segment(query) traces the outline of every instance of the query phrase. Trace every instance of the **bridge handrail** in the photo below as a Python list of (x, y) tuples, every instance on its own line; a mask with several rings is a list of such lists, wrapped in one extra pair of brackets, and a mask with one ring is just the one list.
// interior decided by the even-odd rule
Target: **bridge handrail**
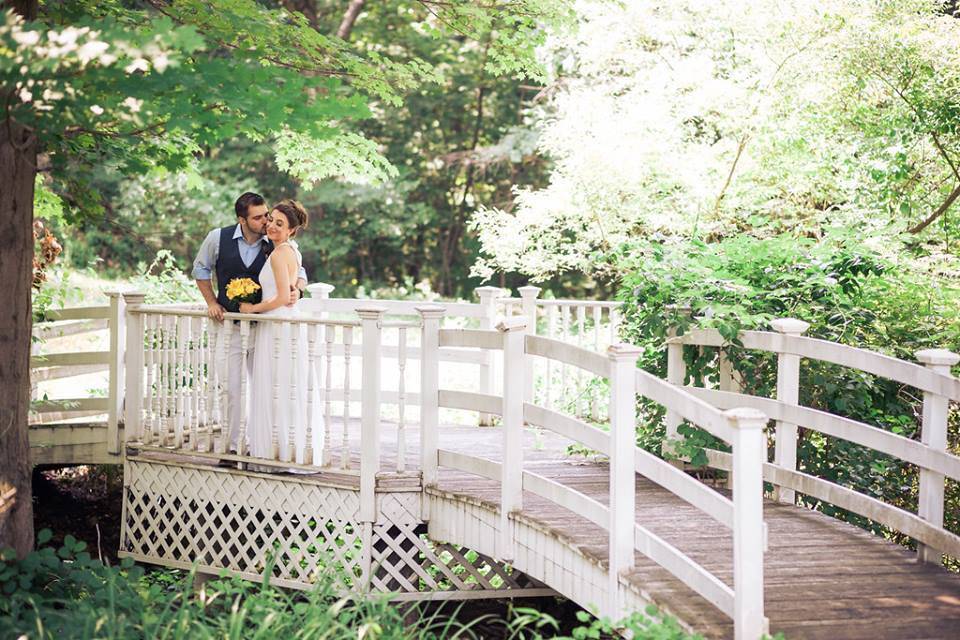
[[(735, 593), (729, 586), (681, 551), (641, 525), (635, 524), (632, 544), (635, 548), (678, 579), (727, 615), (733, 617), (735, 606)], [(526, 470), (522, 472), (522, 489), (584, 518), (608, 533), (610, 528), (610, 508), (582, 493), (554, 480)], [(442, 449), (437, 451), (441, 466), (480, 476), (493, 481), (500, 480), (502, 465), (494, 460)], [(498, 554), (502, 557), (513, 557), (513, 549), (500, 548)]]
[[(825, 412), (755, 396), (686, 386), (689, 392), (709, 400), (719, 407), (749, 406), (765, 412), (771, 419), (787, 421), (821, 433), (861, 445), (960, 481), (960, 457), (934, 449), (926, 445), (866, 424)], [(889, 527), (955, 557), (960, 557), (960, 537), (906, 510), (865, 494), (822, 478), (765, 462), (763, 479), (778, 486), (783, 486), (820, 499)], [(709, 450), (707, 454), (713, 466), (729, 470), (730, 455), (723, 452)]]
[[(945, 478), (960, 479), (960, 457), (947, 452), (947, 417), (950, 401), (960, 401), (960, 380), (950, 374), (950, 367), (960, 362), (960, 356), (942, 348), (917, 351), (916, 356), (925, 366), (864, 349), (803, 336), (809, 324), (795, 319), (779, 319), (771, 322), (774, 331), (742, 331), (737, 338), (744, 348), (778, 354), (777, 400), (738, 393), (731, 364), (724, 351), (730, 344), (714, 329), (698, 329), (668, 339), (668, 381), (683, 386), (686, 375), (681, 351), (685, 345), (718, 347), (721, 391), (684, 387), (688, 391), (717, 406), (746, 405), (763, 411), (777, 422), (774, 462), (765, 467), (764, 477), (775, 486), (775, 497), (782, 502), (794, 503), (796, 490), (857, 513), (914, 538), (918, 543), (918, 556), (925, 562), (940, 564), (943, 552), (955, 556), (960, 550), (960, 537), (944, 528)], [(923, 416), (919, 442), (851, 419), (799, 405), (799, 371), (801, 358), (825, 362), (861, 371), (923, 390)], [(838, 484), (797, 471), (798, 425), (875, 450), (919, 467), (919, 491), (918, 512), (914, 514)], [(721, 452), (707, 452), (713, 463), (726, 458)], [(676, 436), (676, 423), (668, 423), (668, 439)]]
[[(450, 465), (462, 470), (479, 469), (491, 479), (499, 468), (501, 525), (498, 545), (505, 560), (512, 558), (509, 515), (522, 509), (523, 491), (531, 491), (602, 526), (609, 534), (609, 594), (617, 593), (621, 572), (633, 566), (635, 550), (641, 551), (734, 619), (738, 637), (758, 637), (767, 624), (763, 615), (762, 563), (766, 532), (762, 517), (763, 414), (747, 409), (724, 412), (686, 392), (635, 369), (639, 350), (629, 345), (614, 345), (606, 355), (546, 337), (527, 334), (525, 316), (507, 318), (498, 325), (500, 345), (489, 332), (465, 333), (439, 329), (440, 310), (431, 322), (424, 321), (424, 345), (435, 331), (437, 344), (501, 347), (504, 359), (503, 396), (433, 389), (427, 384), (422, 388), (421, 398), (436, 396), (438, 407), (461, 408), (502, 415), (504, 462), (499, 464), (474, 462), (466, 455), (439, 454), (432, 418), (422, 422), (424, 481), (428, 486), (436, 481), (436, 467)], [(730, 501), (662, 460), (637, 449), (635, 441), (635, 403), (638, 392), (659, 402), (682, 416), (703, 422), (730, 442), (738, 461), (734, 475), (739, 487)], [(635, 476), (638, 471), (733, 530), (736, 591), (635, 521)], [(610, 507), (606, 507), (574, 489), (523, 470), (521, 430), (524, 421), (543, 427), (610, 456)], [(606, 434), (583, 421), (524, 400), (524, 390), (530, 355), (577, 368), (610, 379), (610, 434)]]
[[(40, 354), (32, 352), (30, 362), (32, 387), (40, 382), (108, 371), (106, 397), (92, 396), (51, 399), (32, 402), (31, 413), (39, 416), (39, 423), (53, 429), (71, 424), (62, 421), (82, 417), (91, 418), (106, 414), (104, 445), (106, 455), (120, 454), (120, 430), (122, 406), (122, 382), (123, 378), (125, 299), (121, 292), (109, 292), (110, 303), (103, 305), (85, 305), (46, 310), (41, 318), (34, 325), (35, 332), (45, 339), (96, 332), (106, 329), (109, 337), (108, 348), (104, 350), (80, 351)], [(54, 323), (65, 322), (59, 336), (55, 336), (59, 326)], [(38, 393), (32, 399), (37, 400)]]
[[(791, 354), (810, 359), (826, 362), (872, 374), (960, 402), (960, 380), (948, 374), (939, 373), (926, 367), (869, 350), (815, 338), (762, 331), (742, 331), (738, 336), (744, 348), (780, 354)], [(677, 344), (728, 348), (729, 344), (716, 329), (695, 329), (683, 335), (667, 339), (667, 344)]]
[(855, 420), (812, 408), (787, 403), (764, 397), (697, 387), (685, 386), (685, 391), (717, 407), (726, 409), (744, 406), (755, 408), (766, 414), (770, 419), (802, 425), (808, 429), (864, 446), (923, 468), (940, 473), (960, 482), (960, 456), (933, 448), (926, 444)]

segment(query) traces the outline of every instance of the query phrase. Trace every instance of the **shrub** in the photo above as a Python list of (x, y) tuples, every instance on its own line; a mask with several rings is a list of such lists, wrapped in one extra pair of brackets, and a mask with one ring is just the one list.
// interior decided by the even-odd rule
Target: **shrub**
[[(744, 382), (744, 393), (773, 397), (776, 384), (776, 356), (737, 349), (736, 335), (742, 329), (769, 330), (769, 320), (789, 316), (811, 323), (806, 335), (880, 352), (911, 361), (916, 350), (939, 347), (957, 350), (960, 343), (960, 290), (948, 283), (933, 287), (927, 275), (895, 263), (865, 245), (845, 238), (829, 238), (820, 241), (784, 236), (762, 239), (740, 235), (709, 244), (692, 240), (670, 244), (647, 241), (623, 248), (620, 258), (624, 274), (620, 296), (625, 303), (624, 337), (644, 348), (640, 366), (662, 377), (667, 373), (664, 342), (672, 326), (682, 333), (692, 327), (715, 327), (733, 346), (729, 355)], [(843, 415), (917, 440), (923, 399), (915, 389), (861, 372), (804, 359), (801, 366), (800, 404)], [(917, 468), (872, 450), (801, 428), (797, 463), (801, 470), (915, 512), (917, 507)], [(693, 349), (685, 349), (688, 383), (702, 384), (703, 380), (717, 375), (717, 359), (708, 351), (702, 356)], [(660, 408), (642, 405), (647, 415), (638, 437), (641, 445), (656, 451), (663, 436)], [(906, 543), (911, 541), (877, 524), (806, 496), (805, 503)], [(947, 482), (946, 528), (960, 533), (960, 490), (955, 482)], [(951, 442), (957, 443), (960, 420), (955, 410), (950, 417)], [(693, 429), (684, 429), (687, 435), (699, 437), (694, 449), (712, 441)], [(687, 305), (691, 310), (689, 318), (669, 305)]]

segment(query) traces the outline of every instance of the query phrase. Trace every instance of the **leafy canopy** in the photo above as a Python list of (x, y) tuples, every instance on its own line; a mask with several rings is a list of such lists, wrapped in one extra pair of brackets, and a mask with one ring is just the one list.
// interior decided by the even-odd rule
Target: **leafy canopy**
[[(243, 136), (258, 142), (272, 142), (279, 135), (280, 165), (308, 183), (338, 173), (357, 179), (383, 180), (393, 172), (374, 146), (350, 131), (356, 121), (370, 117), (370, 104), (400, 105), (405, 94), (425, 83), (439, 82), (440, 74), (433, 66), (418, 58), (393, 59), (387, 47), (359, 54), (344, 41), (315, 30), (302, 14), (268, 8), (252, 0), (153, 0), (144, 8), (117, 1), (69, 0), (61, 3), (41, 2), (39, 19), (27, 22), (8, 10), (0, 22), (0, 84), (6, 88), (5, 117), (31, 128), (54, 177), (56, 190), (68, 196), (68, 203), (96, 211), (97, 197), (86, 186), (90, 167), (106, 165), (128, 175), (158, 169), (183, 170), (198, 151), (217, 142)], [(494, 72), (537, 73), (533, 49), (544, 37), (537, 24), (561, 22), (569, 17), (565, 2), (549, 0), (479, 4), (463, 1), (438, 4), (422, 26), (436, 37), (466, 37), (484, 31), (492, 43), (488, 64)]]

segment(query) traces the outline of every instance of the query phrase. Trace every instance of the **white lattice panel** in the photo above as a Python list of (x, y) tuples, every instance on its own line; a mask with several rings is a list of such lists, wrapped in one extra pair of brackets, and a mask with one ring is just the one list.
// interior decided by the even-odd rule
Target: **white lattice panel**
[(289, 475), (274, 475), (130, 457), (125, 466), (124, 514), (120, 554), (143, 561), (173, 567), (197, 566), (204, 571), (227, 570), (246, 578), (260, 580), (272, 561), (271, 580), (279, 585), (309, 589), (325, 571), (335, 574), (343, 590), (355, 593), (370, 591), (391, 593), (403, 599), (477, 597), (497, 597), (546, 592), (546, 587), (517, 571), (465, 547), (428, 540), (426, 526), (420, 518), (421, 496), (420, 492), (394, 492), (377, 494), (378, 518), (375, 525), (359, 523), (359, 491), (319, 485), (315, 480)]
[(130, 459), (126, 465), (121, 553), (145, 561), (170, 566), (189, 566), (195, 563), (206, 569), (226, 569), (246, 577), (261, 578), (272, 555), (274, 564), (271, 574), (277, 583), (298, 587), (309, 587), (321, 572), (334, 571), (344, 587), (355, 587), (362, 572), (360, 527), (356, 526), (359, 499), (357, 492), (324, 486), (294, 477), (239, 472), (207, 467), (184, 466)]
[[(427, 538), (425, 523), (377, 525), (374, 529), (372, 556), (373, 571), (371, 579), (373, 589), (384, 592), (412, 594), (443, 592), (452, 598), (465, 592), (499, 591), (502, 598), (503, 590), (542, 589), (543, 585), (516, 571), (486, 556), (455, 545), (433, 542)], [(489, 597), (498, 597), (492, 593)]]

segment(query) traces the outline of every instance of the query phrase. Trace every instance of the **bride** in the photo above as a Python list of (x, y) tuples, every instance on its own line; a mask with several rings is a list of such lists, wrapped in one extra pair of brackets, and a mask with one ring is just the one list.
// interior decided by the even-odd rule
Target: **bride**
[[(291, 460), (299, 464), (320, 464), (323, 441), (323, 430), (319, 394), (320, 382), (308, 359), (308, 324), (268, 321), (258, 323), (253, 359), (248, 436), (251, 456), (270, 459)], [(290, 241), (299, 231), (307, 226), (308, 214), (298, 201), (282, 200), (273, 207), (268, 217), (266, 232), (273, 248), (258, 277), (262, 290), (262, 301), (256, 304), (242, 303), (239, 312), (288, 317), (300, 315), (297, 307), (288, 308), (290, 286), (295, 282), (302, 257)], [(308, 425), (311, 439), (312, 460), (306, 460)], [(291, 435), (296, 447), (290, 452)]]

